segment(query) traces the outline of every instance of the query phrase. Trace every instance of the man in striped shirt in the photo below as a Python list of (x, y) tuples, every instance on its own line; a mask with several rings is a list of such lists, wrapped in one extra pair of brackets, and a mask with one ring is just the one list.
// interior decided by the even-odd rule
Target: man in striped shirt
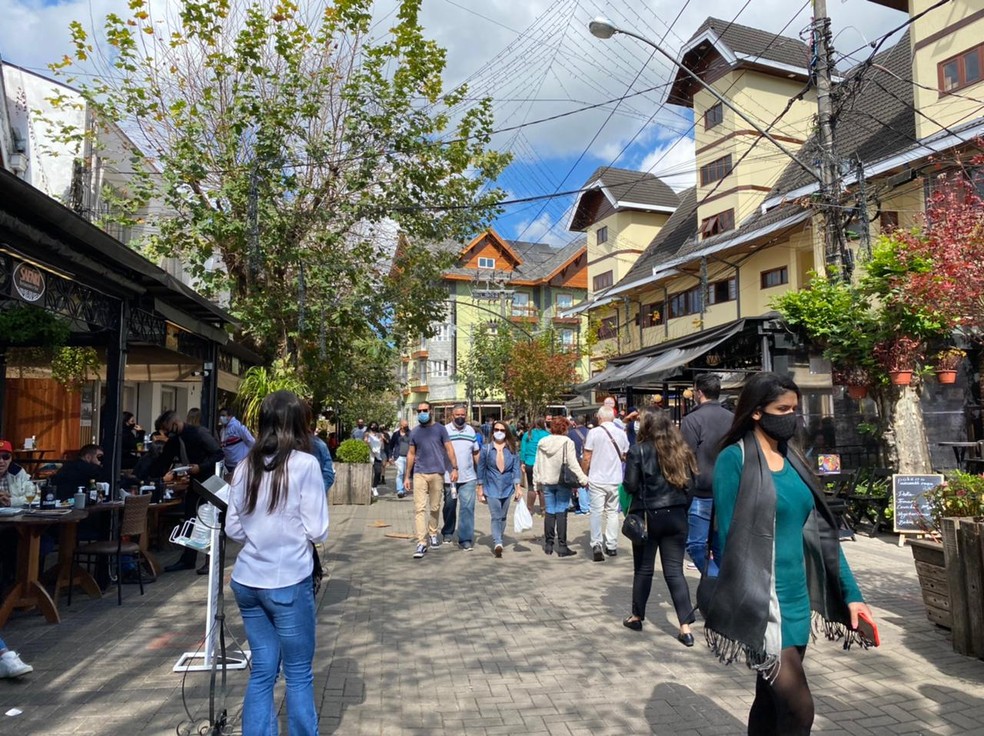
[(477, 475), (477, 462), (480, 448), (475, 429), (467, 423), (467, 411), (464, 404), (456, 404), (452, 411), (452, 421), (445, 426), (455, 453), (458, 472), (457, 483), (450, 483), (447, 475), (445, 479), (442, 534), (444, 543), (451, 543), (457, 526), (459, 546), (466, 551), (473, 549), (474, 535), (474, 512), (476, 497)]

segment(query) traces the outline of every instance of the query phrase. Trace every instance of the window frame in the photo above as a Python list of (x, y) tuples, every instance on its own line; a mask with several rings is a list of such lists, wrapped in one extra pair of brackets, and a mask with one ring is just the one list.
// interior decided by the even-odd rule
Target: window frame
[(608, 316), (600, 319), (600, 323), (598, 329), (598, 339), (601, 340), (611, 339), (617, 336), (617, 316)]
[(704, 129), (709, 130), (723, 123), (723, 103), (718, 102), (706, 110), (704, 114)]
[[(984, 44), (979, 44), (941, 61), (937, 63), (939, 93), (941, 97), (951, 94), (984, 81)], [(957, 70), (957, 83), (951, 88), (945, 88), (945, 75), (944, 71), (947, 66), (955, 63)], [(978, 64), (978, 77), (972, 80), (967, 80), (966, 59), (970, 56), (975, 56)]]
[[(788, 264), (777, 268), (770, 269), (760, 272), (760, 289), (774, 288), (789, 284), (789, 278), (788, 274), (789, 270)], [(767, 284), (767, 282), (773, 274), (779, 274), (780, 279), (777, 283)]]
[[(733, 275), (725, 279), (720, 279), (709, 283), (707, 301), (708, 306), (725, 303), (737, 300), (737, 277)], [(720, 299), (718, 297), (719, 290), (724, 292), (726, 298)]]
[[(495, 269), (495, 263), (496, 259), (489, 257), (478, 257), (478, 269)], [(484, 266), (482, 262), (486, 262)]]
[(614, 282), (613, 277), (613, 270), (611, 270), (595, 275), (592, 280), (593, 291), (597, 292), (612, 286)]
[[(556, 294), (555, 301), (555, 305), (557, 309), (569, 309), (573, 307), (574, 303), (574, 298), (573, 294), (565, 293)], [(562, 298), (570, 302), (566, 304), (561, 304), (561, 300)]]
[(734, 209), (732, 208), (712, 215), (702, 221), (700, 231), (703, 240), (735, 229), (735, 218)]
[(640, 317), (643, 328), (655, 327), (665, 324), (666, 312), (666, 304), (662, 301), (657, 301), (642, 305)]
[(727, 154), (700, 167), (699, 171), (700, 177), (700, 186), (707, 186), (725, 178), (733, 172), (732, 154)]
[(669, 319), (675, 319), (701, 313), (702, 309), (701, 286), (699, 285), (689, 289), (671, 294), (667, 300), (666, 305), (666, 317)]
[(608, 225), (603, 225), (597, 229), (596, 234), (596, 245), (607, 243), (608, 239)]

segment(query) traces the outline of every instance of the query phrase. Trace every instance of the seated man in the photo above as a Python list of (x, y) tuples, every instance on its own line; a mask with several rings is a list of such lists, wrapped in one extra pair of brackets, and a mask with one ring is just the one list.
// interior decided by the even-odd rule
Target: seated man
[(59, 500), (66, 500), (72, 498), (79, 487), (88, 488), (90, 479), (99, 482), (110, 482), (110, 471), (102, 466), (103, 454), (102, 448), (93, 444), (83, 446), (80, 450), (78, 459), (64, 463), (61, 468), (49, 481), (56, 488), (56, 495)]

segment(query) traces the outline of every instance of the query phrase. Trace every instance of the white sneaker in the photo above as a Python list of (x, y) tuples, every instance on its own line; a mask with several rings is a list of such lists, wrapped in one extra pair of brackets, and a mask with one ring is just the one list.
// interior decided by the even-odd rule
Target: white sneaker
[(378, 488), (374, 487), (372, 489), (372, 496), (374, 497), (378, 497), (379, 495)]
[(23, 662), (15, 651), (7, 651), (4, 655), (0, 656), (0, 678), (15, 678), (33, 672), (33, 667)]

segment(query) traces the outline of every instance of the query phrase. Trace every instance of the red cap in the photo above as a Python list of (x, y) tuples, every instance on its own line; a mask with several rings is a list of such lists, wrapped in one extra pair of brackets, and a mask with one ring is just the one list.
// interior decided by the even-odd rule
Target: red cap
[(0, 452), (5, 452), (13, 453), (13, 446), (9, 441), (5, 440), (0, 440)]

